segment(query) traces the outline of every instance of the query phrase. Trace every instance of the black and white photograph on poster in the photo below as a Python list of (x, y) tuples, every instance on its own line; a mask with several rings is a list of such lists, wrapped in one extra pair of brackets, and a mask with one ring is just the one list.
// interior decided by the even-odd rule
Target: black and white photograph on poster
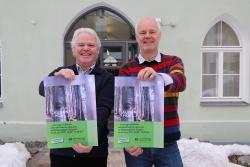
[(65, 121), (88, 120), (96, 120), (95, 87), (94, 76), (90, 75), (80, 75), (76, 76), (75, 80), (71, 81), (65, 79), (61, 77), (45, 77), (44, 82), (46, 101), (46, 120), (49, 122), (61, 122)]
[(114, 120), (117, 121), (156, 121), (158, 122), (163, 120), (163, 101), (164, 83), (161, 77), (157, 77), (151, 81), (141, 81), (134, 77), (115, 77), (115, 93), (114, 116)]

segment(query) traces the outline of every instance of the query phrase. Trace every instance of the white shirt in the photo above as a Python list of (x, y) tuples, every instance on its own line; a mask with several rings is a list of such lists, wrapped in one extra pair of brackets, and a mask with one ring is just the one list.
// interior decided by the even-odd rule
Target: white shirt
[[(161, 56), (159, 52), (158, 52), (154, 60), (158, 62), (161, 62)], [(146, 61), (142, 56), (140, 53), (138, 57), (139, 61), (139, 64), (141, 64), (145, 61)]]
[(89, 69), (85, 70), (84, 70), (79, 66), (81, 65), (76, 64), (77, 69), (79, 76), (81, 74), (86, 75), (90, 74), (93, 69), (94, 69), (95, 65), (94, 63)]

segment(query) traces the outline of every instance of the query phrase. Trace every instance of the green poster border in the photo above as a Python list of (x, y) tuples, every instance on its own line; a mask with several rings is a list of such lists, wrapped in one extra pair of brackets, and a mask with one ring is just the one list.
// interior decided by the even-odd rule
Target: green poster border
[(97, 125), (96, 120), (91, 120), (89, 121), (77, 121), (57, 122), (47, 122), (47, 142), (48, 148), (65, 148), (72, 147), (74, 144), (79, 143), (86, 145), (93, 146), (97, 146), (98, 144), (97, 129)]
[(136, 122), (129, 122), (115, 121), (114, 124), (114, 147), (117, 148), (130, 147), (135, 146), (153, 148), (163, 148), (164, 146), (164, 132), (163, 123), (161, 122), (140, 121)]

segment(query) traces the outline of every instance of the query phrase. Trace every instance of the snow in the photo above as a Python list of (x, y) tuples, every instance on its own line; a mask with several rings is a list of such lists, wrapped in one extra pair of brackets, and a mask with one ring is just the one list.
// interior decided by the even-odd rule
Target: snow
[[(250, 146), (246, 145), (233, 144), (231, 145), (216, 145), (209, 143), (205, 142), (201, 142), (197, 139), (182, 139), (178, 141), (178, 145), (183, 161), (185, 167), (241, 167), (241, 166), (229, 162), (228, 156), (233, 155), (250, 155)], [(0, 167), (26, 167), (27, 160), (31, 157), (24, 144), (18, 142), (16, 143), (7, 143), (3, 145), (0, 145)]]
[(26, 163), (29, 158), (31, 157), (29, 152), (27, 150), (24, 144), (20, 143), (21, 142), (18, 142), (14, 143), (5, 143), (4, 145), (0, 145), (0, 167), (26, 167)]
[(233, 155), (250, 155), (250, 146), (246, 145), (232, 144), (234, 145), (214, 145), (210, 143), (203, 142), (199, 142), (198, 139), (191, 139), (193, 140), (186, 139), (182, 139), (178, 141), (178, 147), (179, 147), (182, 159), (183, 159), (184, 167), (237, 167), (242, 167), (239, 165), (237, 165), (229, 162), (228, 156)]

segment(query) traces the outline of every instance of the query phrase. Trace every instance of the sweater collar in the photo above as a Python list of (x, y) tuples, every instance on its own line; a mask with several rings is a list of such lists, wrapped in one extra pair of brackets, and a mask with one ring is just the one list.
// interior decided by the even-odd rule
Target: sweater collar
[[(157, 62), (161, 62), (161, 55), (158, 51), (157, 55), (156, 55), (154, 60)], [(141, 64), (146, 61), (140, 53), (138, 57), (139, 63), (140, 64)], [(153, 60), (152, 59), (152, 61), (153, 61)]]

